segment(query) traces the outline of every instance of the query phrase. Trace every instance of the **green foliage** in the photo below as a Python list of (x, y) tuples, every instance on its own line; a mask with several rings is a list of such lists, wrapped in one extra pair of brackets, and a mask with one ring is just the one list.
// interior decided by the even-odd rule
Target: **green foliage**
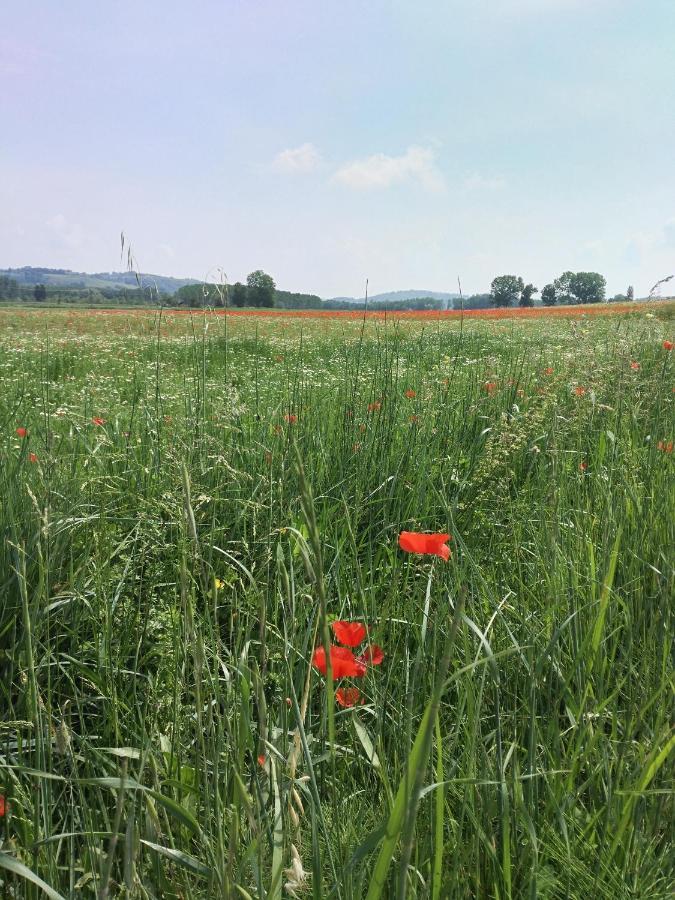
[(45, 301), (47, 296), (46, 287), (41, 284), (36, 284), (33, 293), (35, 302), (41, 302)]
[(230, 289), (230, 297), (231, 305), (235, 307), (245, 307), (248, 305), (247, 300), (247, 286), (237, 281)]
[(261, 270), (257, 270), (247, 275), (247, 298), (249, 306), (258, 307), (270, 307), (274, 306), (275, 291), (275, 283), (271, 276)]
[(173, 297), (172, 305), (177, 305), (186, 306), (192, 308), (215, 307), (223, 307), (227, 305), (228, 289), (227, 285), (221, 284), (209, 284), (208, 283), (187, 285), (180, 288)]
[(541, 298), (543, 306), (554, 306), (557, 302), (557, 294), (555, 284), (548, 283), (541, 291)]
[(508, 275), (502, 275), (494, 278), (491, 284), (491, 292), (490, 292), (492, 303), (495, 307), (506, 307), (514, 305), (518, 300), (525, 286), (522, 278), (518, 276)]
[(603, 276), (598, 273), (590, 272), (577, 272), (565, 271), (554, 283), (558, 302), (566, 304), (581, 303), (594, 303), (603, 301), (605, 297), (606, 282)]
[(19, 288), (18, 281), (15, 279), (5, 275), (0, 275), (0, 300), (16, 300), (19, 296)]
[(522, 307), (530, 307), (534, 306), (534, 294), (538, 293), (538, 289), (531, 283), (528, 283), (522, 288), (520, 297), (519, 306)]

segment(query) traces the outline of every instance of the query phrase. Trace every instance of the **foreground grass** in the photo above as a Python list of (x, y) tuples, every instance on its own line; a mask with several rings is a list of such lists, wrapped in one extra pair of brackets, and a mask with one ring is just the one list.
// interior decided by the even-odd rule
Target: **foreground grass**
[[(672, 305), (653, 313), (576, 321), (418, 322), (263, 320), (0, 312), (0, 788), (7, 810), (0, 822), (0, 882), (7, 897), (189, 897), (367, 897), (670, 897), (673, 890), (672, 718), (673, 476), (673, 361), (661, 342), (672, 335)], [(386, 659), (363, 678), (364, 705), (342, 710), (309, 660), (323, 632), (322, 608), (329, 617), (365, 621)], [(451, 562), (405, 555), (396, 546), (401, 529), (453, 533)]]

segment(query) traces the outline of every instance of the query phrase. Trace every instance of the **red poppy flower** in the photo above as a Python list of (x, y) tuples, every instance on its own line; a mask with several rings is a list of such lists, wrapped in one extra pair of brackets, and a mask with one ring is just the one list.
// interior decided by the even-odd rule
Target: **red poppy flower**
[(352, 707), (361, 702), (362, 702), (361, 693), (357, 687), (349, 687), (347, 688), (339, 688), (335, 693), (335, 698), (338, 704), (343, 707)]
[(17, 427), (16, 430), (16, 434), (21, 438), (25, 438), (27, 434), (27, 429), (24, 427)]
[(451, 550), (445, 543), (452, 537), (448, 534), (437, 534), (419, 533), (403, 531), (399, 536), (399, 546), (405, 551), (413, 553), (435, 555), (440, 557), (446, 561), (451, 557)]
[(487, 382), (484, 384), (484, 388), (488, 394), (492, 394), (497, 388), (499, 384), (492, 382)]
[(639, 363), (635, 361), (631, 361), (630, 366), (631, 370), (635, 370), (636, 371), (640, 369), (641, 368), (640, 363)]
[(416, 393), (413, 389), (407, 388), (404, 393), (406, 398), (412, 399), (416, 397)]
[(38, 459), (37, 455), (33, 452), (29, 453), (29, 462), (32, 463), (37, 463)]
[(284, 414), (284, 419), (287, 423), (292, 424), (296, 423), (298, 418), (296, 414), (286, 414), (285, 416)]
[(362, 623), (345, 621), (334, 621), (331, 625), (334, 635), (339, 642), (348, 647), (356, 647), (365, 639), (367, 632), (366, 628)]
[(418, 424), (420, 421), (420, 417), (417, 415), (412, 414), (414, 415), (411, 415), (409, 420), (411, 424)]
[(581, 472), (585, 472), (588, 468), (588, 463), (584, 461), (583, 461), (579, 463), (579, 469)]
[(671, 351), (673, 348), (673, 342), (669, 340), (664, 340), (663, 343), (663, 348), (668, 351)]
[(660, 440), (657, 445), (657, 449), (663, 452), (668, 453), (672, 453), (673, 449), (673, 441), (664, 442), (665, 441)]
[[(351, 650), (345, 647), (330, 646), (330, 656), (333, 673), (333, 678), (352, 677), (362, 677), (365, 673), (365, 665), (357, 660)], [(325, 648), (321, 646), (314, 651), (312, 662), (314, 666), (321, 674), (326, 675), (327, 671)]]
[(106, 420), (104, 418), (98, 417), (93, 417), (92, 419), (92, 423), (97, 426), (102, 426), (106, 424)]
[(548, 368), (544, 369), (544, 373), (546, 376), (550, 376), (554, 374), (554, 369), (551, 367), (546, 367)]
[(370, 412), (377, 411), (381, 409), (382, 404), (380, 400), (369, 403), (367, 408), (369, 413)]
[(365, 652), (356, 659), (365, 665), (369, 664), (375, 666), (379, 665), (383, 662), (384, 656), (383, 650), (377, 645), (373, 644), (364, 651)]
[(582, 386), (576, 386), (574, 390), (575, 395), (580, 396), (584, 396), (586, 392), (586, 388)]
[(264, 754), (260, 754), (257, 758), (258, 764), (262, 767), (264, 767), (266, 762), (266, 758)]
[(4, 817), (6, 813), (6, 801), (4, 796), (0, 794), (0, 817)]

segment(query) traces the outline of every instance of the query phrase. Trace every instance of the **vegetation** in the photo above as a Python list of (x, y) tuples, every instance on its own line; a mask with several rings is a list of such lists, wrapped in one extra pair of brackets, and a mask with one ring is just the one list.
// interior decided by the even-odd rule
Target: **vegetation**
[[(555, 310), (489, 311), (485, 318), (313, 318), (256, 311), (257, 315), (0, 310), (0, 780), (0, 877), (7, 897), (318, 898), (671, 898), (674, 884), (672, 670), (673, 604), (673, 304), (623, 314), (617, 305), (596, 316), (564, 318)], [(330, 672), (319, 651), (329, 640), (342, 647)]]

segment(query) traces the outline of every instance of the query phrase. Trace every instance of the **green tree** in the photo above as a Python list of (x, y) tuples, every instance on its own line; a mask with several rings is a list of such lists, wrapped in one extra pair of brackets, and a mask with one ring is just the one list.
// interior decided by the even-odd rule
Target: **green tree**
[(36, 284), (34, 288), (34, 300), (37, 302), (45, 302), (47, 294), (45, 285), (41, 284)]
[(632, 285), (629, 285), (626, 292), (626, 300), (631, 303), (634, 299), (634, 289)]
[(521, 277), (510, 275), (502, 275), (494, 278), (491, 284), (491, 290), (490, 295), (493, 306), (498, 307), (507, 307), (514, 304), (519, 298), (524, 288), (524, 283)]
[(533, 295), (539, 292), (537, 288), (532, 283), (528, 283), (522, 288), (520, 298), (519, 307), (530, 307), (534, 306), (534, 302)]
[(578, 303), (595, 303), (605, 301), (606, 279), (598, 273), (594, 272), (578, 272), (573, 275), (571, 286), (573, 295)]
[(575, 297), (573, 289), (573, 282), (576, 274), (570, 271), (566, 271), (554, 281), (554, 285), (557, 302), (567, 304), (573, 304), (578, 302)]
[(271, 276), (261, 270), (257, 270), (247, 275), (247, 289), (248, 301), (251, 306), (260, 307), (273, 307), (275, 296), (275, 283)]
[(557, 295), (555, 285), (549, 282), (541, 291), (541, 299), (544, 306), (554, 306), (557, 302)]
[(230, 291), (231, 302), (234, 307), (245, 307), (248, 301), (247, 296), (247, 286), (240, 282), (236, 282), (232, 287)]

